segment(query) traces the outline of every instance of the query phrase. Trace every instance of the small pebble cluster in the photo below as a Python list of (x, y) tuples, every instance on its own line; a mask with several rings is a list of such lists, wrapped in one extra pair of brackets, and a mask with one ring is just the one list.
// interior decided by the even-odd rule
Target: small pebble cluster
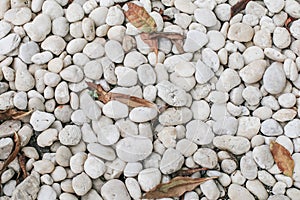
[[(203, 167), (207, 169), (205, 176), (219, 176), (217, 180), (209, 180), (183, 196), (183, 200), (215, 200), (219, 199), (246, 200), (262, 199), (275, 200), (300, 199), (300, 100), (300, 3), (295, 0), (274, 0), (250, 1), (244, 10), (231, 18), (231, 8), (238, 0), (141, 0), (133, 2), (143, 6), (156, 22), (158, 32), (172, 32), (184, 35), (183, 47), (184, 53), (180, 54), (170, 40), (163, 38), (159, 39), (159, 51), (157, 56), (141, 38), (139, 30), (126, 20), (124, 13), (126, 0), (0, 0), (0, 110), (15, 108), (22, 110), (34, 110), (32, 114), (20, 120), (7, 120), (0, 123), (0, 167), (14, 149), (13, 133), (17, 131), (21, 139), (21, 152), (26, 158), (27, 178), (19, 183), (17, 177), (21, 170), (17, 159), (10, 163), (1, 176), (2, 195), (0, 200), (78, 200), (121, 200), (140, 199), (142, 195), (160, 183), (169, 181), (174, 173), (181, 169)], [(131, 108), (115, 99), (104, 104), (93, 97), (86, 82), (98, 83), (107, 91), (136, 96), (168, 108), (160, 113), (156, 109), (145, 107)], [(295, 169), (292, 178), (282, 174), (274, 161), (268, 144), (274, 140), (285, 147), (291, 154), (295, 162)], [(287, 27), (285, 23), (291, 16), (295, 20)], [(200, 177), (200, 173), (196, 173), (191, 177)]]

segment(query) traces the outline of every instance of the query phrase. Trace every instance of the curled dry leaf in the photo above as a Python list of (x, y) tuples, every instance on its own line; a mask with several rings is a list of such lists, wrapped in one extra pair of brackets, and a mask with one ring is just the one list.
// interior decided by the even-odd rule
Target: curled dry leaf
[(23, 175), (23, 179), (24, 179), (28, 176), (26, 168), (26, 158), (24, 154), (21, 154), (18, 158), (19, 164)]
[(7, 109), (9, 110), (0, 111), (0, 120), (18, 119), (22, 118), (32, 113), (33, 110), (27, 111), (19, 111), (15, 109)]
[(156, 24), (155, 20), (151, 17), (145, 9), (146, 8), (137, 5), (133, 3), (130, 2), (126, 4), (128, 6), (128, 10), (124, 12), (124, 13), (126, 17), (132, 25), (139, 29), (139, 30), (143, 32), (148, 33), (156, 31)]
[(157, 186), (143, 196), (144, 199), (155, 199), (173, 197), (178, 197), (185, 193), (185, 192), (190, 191), (194, 189), (202, 183), (206, 181), (214, 179), (219, 177), (213, 177), (197, 178), (183, 177), (179, 176), (174, 178), (170, 180), (170, 182), (157, 185)]
[(14, 137), (15, 146), (13, 151), (9, 156), (4, 162), (2, 169), (0, 171), (0, 177), (1, 175), (9, 164), (15, 159), (18, 154), (20, 150), (21, 143), (19, 135), (15, 132)]
[(232, 17), (241, 11), (245, 9), (246, 5), (252, 0), (240, 0), (240, 1), (236, 3), (236, 4), (231, 7), (231, 17)]
[(279, 169), (282, 171), (284, 175), (291, 177), (293, 176), (294, 166), (294, 161), (288, 150), (284, 147), (278, 143), (274, 141), (271, 141), (270, 145), (270, 149), (274, 159)]
[(207, 170), (207, 168), (194, 168), (196, 169), (191, 169), (181, 170), (176, 173), (177, 176), (188, 176), (194, 174), (194, 173)]
[(152, 102), (146, 100), (141, 98), (129, 95), (117, 93), (108, 92), (104, 91), (101, 85), (92, 83), (93, 82), (87, 82), (87, 84), (90, 88), (95, 89), (98, 95), (98, 99), (104, 103), (106, 104), (108, 102), (112, 100), (115, 100), (125, 104), (129, 106), (130, 107), (148, 107), (155, 108), (157, 111), (158, 109), (157, 105)]

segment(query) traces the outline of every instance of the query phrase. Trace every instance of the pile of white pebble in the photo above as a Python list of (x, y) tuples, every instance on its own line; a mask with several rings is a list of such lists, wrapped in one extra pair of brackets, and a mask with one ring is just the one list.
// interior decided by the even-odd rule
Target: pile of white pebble
[[(172, 32), (184, 35), (183, 48), (185, 52), (181, 55), (169, 39), (160, 38), (158, 57), (141, 38), (138, 31), (125, 17), (123, 8), (126, 0), (0, 0), (0, 110), (15, 108), (19, 110), (34, 110), (32, 114), (20, 120), (7, 120), (0, 123), (0, 167), (14, 150), (13, 133), (17, 132), (21, 139), (21, 154), (25, 155), (27, 178), (19, 182), (21, 168), (17, 158), (3, 171), (1, 178), (1, 200), (102, 200), (121, 200), (140, 199), (142, 195), (160, 183), (168, 182), (179, 169), (201, 167), (208, 168), (204, 176), (218, 176), (218, 179), (205, 182), (195, 189), (182, 195), (184, 200), (215, 200), (219, 199), (244, 200), (264, 199), (277, 200), (299, 199), (300, 192), (300, 75), (300, 3), (295, 0), (274, 0), (250, 1), (244, 10), (231, 18), (231, 8), (238, 0), (147, 0), (131, 1), (143, 6), (156, 22), (158, 32)], [(93, 82), (101, 85), (105, 90), (139, 97), (160, 105), (167, 105), (166, 111), (159, 113), (154, 108), (142, 107), (134, 108), (115, 100), (104, 103), (94, 98), (86, 82)], [(293, 177), (284, 176), (275, 163), (269, 147), (270, 142), (275, 140), (290, 152), (295, 163)], [(168, 20), (163, 19), (159, 9), (163, 10), (163, 14)], [(286, 25), (287, 19), (293, 19), (290, 25)], [(201, 177), (199, 171), (191, 177)], [(177, 198), (163, 198), (168, 200)]]

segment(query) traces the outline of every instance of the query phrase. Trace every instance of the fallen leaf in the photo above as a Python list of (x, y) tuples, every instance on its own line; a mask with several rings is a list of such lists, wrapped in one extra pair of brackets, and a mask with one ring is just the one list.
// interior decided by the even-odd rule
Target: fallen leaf
[(232, 17), (241, 11), (245, 9), (246, 5), (252, 0), (240, 0), (240, 1), (236, 3), (236, 4), (231, 7), (231, 17)]
[(158, 44), (159, 38), (166, 38), (172, 41), (173, 45), (174, 43), (176, 47), (179, 52), (180, 53), (184, 53), (183, 46), (183, 42), (184, 36), (180, 34), (168, 32), (155, 32), (153, 33), (141, 33), (140, 36), (143, 41), (148, 45), (155, 54), (156, 56), (156, 62), (157, 64), (158, 56)]
[(158, 55), (158, 40), (157, 36), (156, 38), (151, 37), (151, 34), (147, 33), (141, 33), (140, 36), (143, 41), (150, 47), (151, 51), (153, 51), (155, 53), (156, 57), (156, 61), (157, 63)]
[(214, 179), (219, 177), (213, 177), (197, 178), (183, 177), (179, 176), (174, 178), (170, 180), (170, 182), (157, 185), (157, 186), (143, 196), (143, 198), (148, 199), (155, 199), (173, 197), (178, 197), (185, 193), (185, 192), (190, 191), (194, 189), (202, 183), (206, 181)]
[(155, 20), (151, 17), (145, 9), (144, 7), (139, 6), (136, 4), (130, 2), (126, 4), (128, 6), (128, 10), (124, 12), (124, 13), (126, 17), (132, 25), (139, 29), (139, 30), (143, 32), (148, 33), (156, 31), (156, 24)]
[(284, 27), (289, 31), (290, 31), (290, 27), (292, 23), (292, 22), (296, 20), (296, 18), (290, 17), (288, 17), (284, 24)]
[(21, 170), (23, 174), (23, 179), (24, 179), (28, 176), (26, 168), (26, 158), (24, 154), (21, 154), (18, 158), (19, 163)]
[(207, 168), (197, 168), (193, 169), (181, 170), (176, 173), (177, 176), (188, 176), (193, 174), (197, 172), (207, 170)]
[(270, 149), (276, 164), (277, 164), (278, 168), (282, 171), (284, 175), (291, 177), (293, 176), (294, 165), (294, 161), (288, 150), (284, 147), (278, 143), (274, 141), (271, 141), (270, 145)]
[(7, 109), (9, 110), (0, 111), (0, 120), (18, 119), (22, 118), (32, 113), (33, 111), (34, 110), (26, 111), (19, 111), (15, 109)]
[(158, 111), (159, 111), (157, 105), (152, 102), (149, 101), (141, 98), (125, 94), (108, 92), (104, 91), (101, 85), (90, 82), (86, 82), (88, 86), (96, 91), (98, 95), (98, 99), (104, 103), (106, 104), (107, 103), (112, 100), (115, 100), (125, 104), (129, 106), (130, 107), (147, 107), (154, 108)]
[(0, 171), (0, 177), (1, 175), (9, 164), (15, 159), (20, 150), (21, 143), (19, 135), (15, 132), (14, 136), (14, 140), (15, 144), (14, 150), (4, 162), (3, 165), (2, 169)]

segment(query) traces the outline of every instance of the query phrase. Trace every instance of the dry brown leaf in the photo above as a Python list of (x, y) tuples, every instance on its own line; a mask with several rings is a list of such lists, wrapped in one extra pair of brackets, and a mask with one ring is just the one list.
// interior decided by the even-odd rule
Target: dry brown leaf
[(188, 176), (193, 174), (197, 172), (207, 170), (207, 168), (197, 168), (193, 169), (181, 170), (176, 173), (177, 176)]
[(283, 173), (285, 175), (291, 177), (293, 176), (294, 166), (294, 161), (289, 152), (287, 149), (278, 143), (274, 141), (271, 141), (270, 145), (270, 149), (274, 159), (278, 167)]
[(246, 5), (252, 0), (240, 0), (240, 1), (236, 3), (236, 4), (231, 7), (231, 17), (232, 17), (241, 11), (245, 9)]
[(24, 154), (21, 154), (18, 158), (19, 164), (23, 175), (23, 179), (24, 179), (28, 176), (26, 168), (26, 158)]
[(143, 41), (151, 48), (151, 52), (152, 51), (155, 53), (156, 57), (156, 61), (157, 63), (158, 51), (158, 40), (157, 36), (156, 38), (151, 37), (152, 34), (146, 33), (141, 33), (140, 36)]
[(15, 159), (20, 150), (21, 143), (19, 135), (15, 132), (14, 137), (15, 146), (14, 150), (4, 162), (3, 165), (2, 169), (0, 171), (0, 177), (1, 175), (9, 164)]
[(213, 177), (197, 178), (183, 177), (179, 176), (179, 177), (172, 178), (170, 182), (157, 185), (157, 186), (143, 196), (144, 199), (155, 199), (173, 197), (178, 197), (185, 193), (185, 192), (190, 191), (194, 189), (202, 183), (206, 181), (214, 179), (219, 177)]
[(139, 29), (139, 30), (143, 32), (148, 33), (156, 31), (156, 24), (155, 20), (151, 17), (145, 9), (146, 8), (137, 5), (133, 3), (130, 2), (126, 4), (128, 6), (128, 10), (124, 12), (124, 13), (126, 17), (132, 25)]
[(117, 93), (108, 92), (104, 91), (102, 87), (98, 84), (93, 83), (91, 82), (87, 82), (87, 85), (92, 88), (96, 90), (98, 95), (98, 99), (104, 103), (106, 104), (108, 102), (112, 100), (115, 100), (125, 104), (129, 106), (130, 107), (147, 107), (154, 108), (158, 111), (159, 111), (157, 105), (152, 102), (146, 100), (141, 98), (129, 95)]
[(33, 110), (27, 111), (19, 111), (15, 109), (7, 109), (9, 110), (0, 111), (0, 120), (18, 119), (22, 118), (32, 113)]

